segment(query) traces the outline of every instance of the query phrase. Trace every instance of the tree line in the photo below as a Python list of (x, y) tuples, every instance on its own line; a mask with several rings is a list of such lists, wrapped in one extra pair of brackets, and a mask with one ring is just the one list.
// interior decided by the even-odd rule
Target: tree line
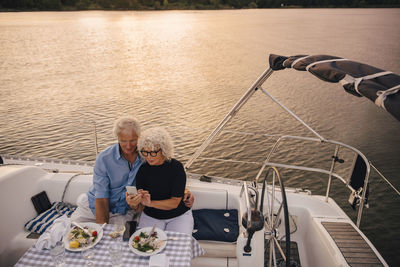
[(0, 0), (0, 9), (4, 11), (11, 10), (11, 11), (18, 10), (80, 10), (132, 10), (177, 9), (216, 9), (239, 8), (279, 8), (302, 7), (308, 8), (319, 7), (328, 7), (332, 8), (339, 7), (353, 8), (366, 7), (400, 7), (400, 0)]

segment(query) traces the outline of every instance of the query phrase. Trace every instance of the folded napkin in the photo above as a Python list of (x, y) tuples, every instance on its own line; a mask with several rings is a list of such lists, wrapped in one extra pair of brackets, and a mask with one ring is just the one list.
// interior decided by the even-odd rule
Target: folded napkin
[(70, 225), (70, 218), (69, 218), (65, 215), (64, 215), (54, 220), (53, 224), (50, 229), (44, 232), (37, 241), (35, 245), (36, 248), (41, 250), (42, 249), (49, 249), (54, 246), (58, 241), (62, 240), (62, 238), (65, 234)]
[(158, 254), (150, 256), (149, 265), (149, 267), (168, 267), (169, 265), (169, 259), (166, 254)]

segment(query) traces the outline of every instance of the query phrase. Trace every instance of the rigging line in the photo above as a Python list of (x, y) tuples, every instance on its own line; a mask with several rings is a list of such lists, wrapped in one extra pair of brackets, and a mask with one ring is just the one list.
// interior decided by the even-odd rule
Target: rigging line
[(321, 142), (324, 142), (325, 140), (326, 139), (319, 134), (306, 123), (293, 112), (285, 106), (278, 100), (273, 96), (266, 90), (264, 88), (260, 87), (261, 91), (271, 99), (271, 100), (277, 104), (282, 108), (291, 116), (303, 125), (315, 135), (316, 135)]
[(248, 163), (253, 164), (262, 165), (262, 162), (255, 162), (247, 161), (231, 160), (223, 159), (207, 157), (199, 157), (199, 159), (203, 159), (219, 161), (225, 162), (240, 163)]
[[(269, 134), (257, 133), (241, 131), (229, 130), (221, 130), (221, 132), (232, 133), (238, 134), (241, 135), (256, 135), (269, 137), (282, 136), (279, 134)], [(207, 129), (191, 127), (183, 126), (165, 126), (165, 128), (174, 128), (172, 129), (179, 128), (183, 128), (191, 130), (202, 131), (200, 132), (205, 132), (209, 133), (212, 129)]]
[(375, 171), (380, 175), (382, 179), (388, 183), (390, 187), (392, 187), (393, 190), (399, 195), (400, 195), (399, 189), (398, 191), (385, 176), (371, 163), (373, 162), (368, 162), (370, 163), (370, 167), (371, 165)]

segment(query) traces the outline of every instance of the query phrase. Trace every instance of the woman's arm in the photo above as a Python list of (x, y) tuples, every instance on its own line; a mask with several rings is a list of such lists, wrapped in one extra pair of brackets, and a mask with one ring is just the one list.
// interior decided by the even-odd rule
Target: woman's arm
[(151, 200), (151, 196), (149, 193), (145, 193), (143, 194), (142, 195), (142, 199), (141, 204), (145, 206), (154, 208), (162, 210), (169, 210), (176, 209), (182, 199), (182, 197), (172, 197), (168, 199), (162, 200)]

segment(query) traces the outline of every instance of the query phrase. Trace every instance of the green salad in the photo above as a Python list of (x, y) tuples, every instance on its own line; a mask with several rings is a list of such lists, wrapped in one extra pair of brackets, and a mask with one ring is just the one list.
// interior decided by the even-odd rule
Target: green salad
[(150, 236), (145, 232), (141, 232), (139, 235), (134, 237), (133, 240), (132, 246), (136, 249), (142, 252), (149, 253), (150, 253), (156, 250), (161, 246), (164, 241), (162, 240), (158, 240), (157, 232), (155, 232)]

